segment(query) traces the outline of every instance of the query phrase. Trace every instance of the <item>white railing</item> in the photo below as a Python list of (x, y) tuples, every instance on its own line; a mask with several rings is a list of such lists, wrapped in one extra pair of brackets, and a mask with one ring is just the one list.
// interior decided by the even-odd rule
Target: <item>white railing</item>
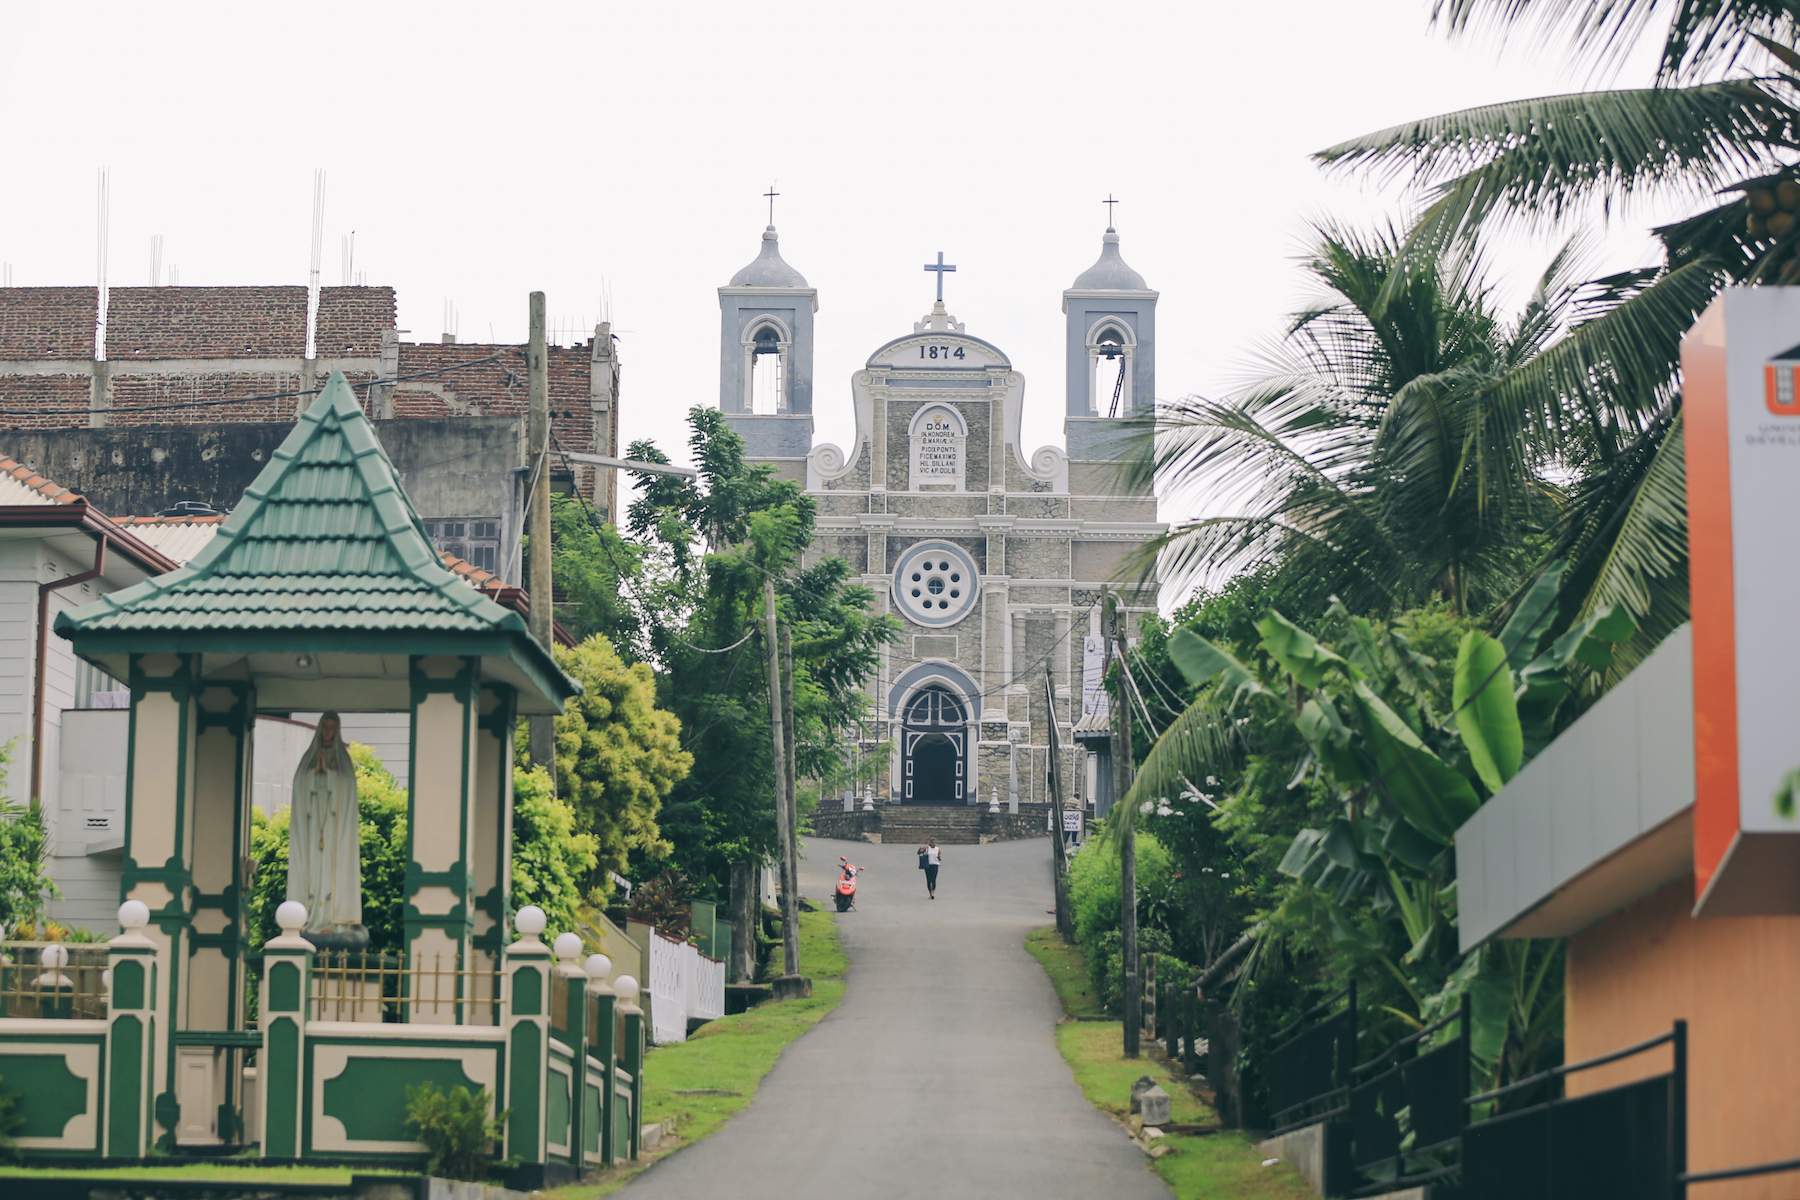
[(696, 998), (692, 1017), (704, 1020), (716, 1019), (724, 1015), (726, 972), (726, 965), (724, 961), (696, 953)]
[(652, 930), (648, 939), (649, 1019), (652, 1040), (659, 1044), (686, 1041), (689, 1020), (713, 1020), (724, 1015), (725, 963), (700, 954), (694, 946)]

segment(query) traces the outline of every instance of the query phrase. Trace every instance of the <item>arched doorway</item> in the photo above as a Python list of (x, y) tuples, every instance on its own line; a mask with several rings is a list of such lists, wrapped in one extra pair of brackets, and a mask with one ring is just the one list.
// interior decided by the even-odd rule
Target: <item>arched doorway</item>
[(967, 772), (967, 730), (965, 710), (959, 698), (942, 686), (930, 686), (915, 694), (906, 707), (903, 723), (903, 801), (912, 804), (965, 804)]

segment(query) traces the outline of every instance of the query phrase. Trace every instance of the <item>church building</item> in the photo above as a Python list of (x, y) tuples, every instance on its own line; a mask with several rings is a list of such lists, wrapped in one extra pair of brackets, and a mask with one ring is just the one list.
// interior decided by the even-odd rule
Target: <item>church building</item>
[(968, 332), (943, 303), (943, 255), (925, 269), (937, 273), (937, 301), (923, 319), (876, 349), (848, 382), (857, 430), (849, 448), (813, 443), (813, 352), (818, 293), (782, 256), (771, 224), (758, 257), (721, 288), (721, 407), (754, 458), (803, 483), (820, 507), (810, 558), (842, 556), (904, 628), (870, 686), (870, 717), (860, 740), (865, 754), (886, 745), (892, 762), (877, 795), (891, 803), (949, 805), (1049, 801), (1046, 673), (1054, 695), (1067, 790), (1083, 799), (1110, 799), (1110, 778), (1072, 739), (1073, 726), (1105, 707), (1100, 691), (1102, 588), (1120, 588), (1131, 628), (1157, 605), (1155, 588), (1115, 579), (1131, 550), (1161, 533), (1154, 494), (1125, 494), (1116, 478), (1125, 420), (1155, 410), (1155, 291), (1122, 259), (1116, 230), (1106, 229), (1099, 258), (1061, 294), (1066, 336), (1065, 445), (1027, 449), (1020, 440), (1027, 382), (1003, 349)]

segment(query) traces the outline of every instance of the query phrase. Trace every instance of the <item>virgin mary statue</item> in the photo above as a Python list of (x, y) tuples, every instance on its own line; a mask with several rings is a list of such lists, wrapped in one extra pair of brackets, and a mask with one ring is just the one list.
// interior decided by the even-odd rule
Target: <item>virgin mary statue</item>
[(289, 871), (287, 897), (305, 904), (308, 915), (303, 933), (353, 941), (362, 929), (359, 840), (359, 811), (353, 762), (342, 737), (339, 714), (327, 711), (320, 719), (311, 742), (296, 769), (292, 785), (289, 839)]

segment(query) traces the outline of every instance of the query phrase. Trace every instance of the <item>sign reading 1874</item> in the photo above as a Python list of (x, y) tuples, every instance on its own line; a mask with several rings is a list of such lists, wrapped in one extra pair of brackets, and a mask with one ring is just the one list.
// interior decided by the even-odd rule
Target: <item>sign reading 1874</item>
[(919, 350), (919, 358), (930, 360), (962, 360), (966, 358), (966, 349), (961, 346), (952, 347), (947, 345), (920, 345)]
[(965, 427), (959, 414), (947, 406), (938, 404), (929, 406), (915, 416), (910, 429), (911, 453), (909, 490), (939, 489), (961, 491), (965, 489)]

